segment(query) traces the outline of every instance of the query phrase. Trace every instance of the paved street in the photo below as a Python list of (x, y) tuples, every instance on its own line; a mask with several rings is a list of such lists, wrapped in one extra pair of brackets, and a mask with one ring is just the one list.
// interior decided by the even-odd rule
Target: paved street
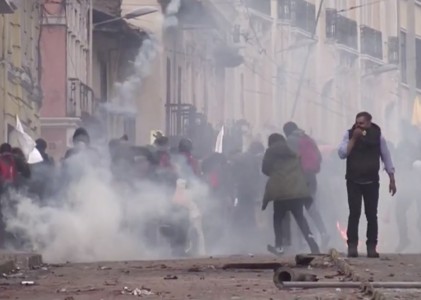
[[(341, 289), (280, 291), (273, 283), (273, 270), (254, 270), (222, 269), (226, 263), (248, 263), (281, 262), (287, 267), (294, 267), (294, 259), (278, 259), (268, 256), (233, 256), (231, 257), (167, 261), (111, 262), (83, 264), (45, 265), (35, 270), (27, 270), (24, 266), (14, 274), (0, 278), (0, 299), (31, 299), (35, 300), (64, 299), (133, 299), (137, 297), (148, 299), (369, 299), (357, 290)], [(402, 256), (390, 255), (378, 260), (369, 260), (365, 258), (349, 260), (349, 262), (361, 278), (373, 280), (398, 281), (402, 280), (415, 281), (421, 278), (421, 269), (417, 267), (421, 261), (421, 255)], [(308, 272), (317, 275), (321, 281), (339, 281), (343, 279), (327, 256), (315, 259), (310, 268), (294, 269), (295, 272)], [(416, 290), (388, 290), (383, 293), (393, 299), (421, 299), (421, 292)], [(31, 282), (35, 285), (22, 286), (22, 282)]]

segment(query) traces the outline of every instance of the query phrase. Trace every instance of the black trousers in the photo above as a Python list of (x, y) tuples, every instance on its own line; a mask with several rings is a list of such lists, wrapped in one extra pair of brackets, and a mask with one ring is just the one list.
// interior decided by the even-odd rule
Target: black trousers
[(285, 216), (290, 212), (294, 217), (301, 231), (309, 246), (312, 253), (319, 253), (319, 248), (311, 232), (310, 228), (306, 219), (304, 215), (304, 204), (306, 201), (306, 199), (293, 199), (289, 200), (274, 201), (274, 219), (275, 247), (283, 247), (283, 238), (284, 230), (283, 228)]
[(347, 231), (348, 245), (354, 247), (358, 246), (359, 237), (358, 234), (359, 223), (362, 205), (362, 200), (364, 200), (364, 206), (367, 223), (367, 246), (376, 246), (378, 237), (378, 222), (377, 215), (379, 195), (379, 183), (375, 182), (367, 184), (359, 184), (351, 181), (347, 181), (347, 187), (349, 211), (348, 227)]

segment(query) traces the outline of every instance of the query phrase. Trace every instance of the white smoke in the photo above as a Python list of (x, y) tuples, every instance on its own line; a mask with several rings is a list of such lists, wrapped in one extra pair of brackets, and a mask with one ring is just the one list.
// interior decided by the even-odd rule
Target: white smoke
[(178, 26), (178, 20), (177, 15), (180, 9), (181, 5), (181, 0), (171, 0), (166, 9), (165, 16), (163, 24), (164, 29), (166, 29)]
[(159, 44), (155, 36), (151, 32), (148, 37), (143, 41), (138, 53), (133, 64), (134, 73), (123, 82), (115, 84), (115, 92), (116, 94), (113, 100), (104, 104), (103, 107), (106, 111), (112, 112), (118, 114), (133, 115), (137, 114), (137, 103), (140, 101), (139, 96), (144, 79), (150, 74), (152, 64), (159, 50)]

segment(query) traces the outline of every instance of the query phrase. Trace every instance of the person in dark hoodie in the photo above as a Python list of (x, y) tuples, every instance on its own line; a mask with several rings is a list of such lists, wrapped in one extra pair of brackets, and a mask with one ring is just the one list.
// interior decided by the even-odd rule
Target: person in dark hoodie
[(75, 130), (73, 137), (73, 143), (74, 147), (70, 149), (67, 150), (65, 154), (64, 159), (67, 159), (74, 155), (86, 150), (93, 150), (90, 146), (90, 137), (86, 129), (81, 127), (80, 127)]
[(285, 138), (280, 134), (275, 133), (269, 136), (268, 143), (268, 148), (265, 153), (262, 164), (262, 172), (269, 177), (267, 182), (263, 199), (262, 210), (265, 210), (268, 204), (273, 201), (274, 211), (275, 251), (279, 254), (283, 254), (283, 220), (287, 212), (291, 212), (294, 217), (308, 244), (312, 253), (319, 253), (319, 248), (312, 234), (309, 226), (304, 214), (304, 205), (311, 196), (304, 174), (301, 168), (299, 159), (296, 153), (290, 149)]
[(50, 165), (54, 165), (54, 159), (50, 156), (48, 155), (46, 151), (47, 149), (47, 143), (44, 139), (40, 138), (35, 141), (36, 145), (36, 148), (39, 152), (43, 159), (43, 163), (46, 164)]
[(185, 159), (185, 163), (188, 167), (190, 169), (186, 172), (191, 173), (186, 175), (193, 175), (198, 177), (202, 174), (200, 174), (200, 169), (198, 160), (194, 157), (192, 153), (193, 149), (193, 144), (191, 140), (186, 138), (182, 138), (179, 143), (178, 150), (178, 154), (179, 154)]
[(355, 124), (345, 133), (338, 150), (339, 157), (346, 160), (346, 181), (348, 197), (349, 214), (347, 234), (348, 252), (349, 257), (358, 257), (358, 233), (359, 221), (361, 213), (362, 200), (364, 200), (364, 205), (367, 222), (367, 256), (371, 258), (378, 258), (379, 254), (376, 249), (378, 240), (378, 225), (377, 214), (379, 195), (379, 181), (380, 159), (382, 160), (390, 179), (389, 186), (389, 192), (394, 196), (396, 192), (396, 187), (394, 173), (395, 172), (390, 153), (385, 139), (382, 134), (380, 127), (372, 122), (372, 116), (367, 112), (361, 112), (356, 115)]
[(327, 246), (330, 239), (322, 217), (314, 202), (316, 200), (317, 186), (317, 175), (319, 172), (321, 167), (322, 157), (321, 153), (316, 143), (313, 139), (297, 126), (297, 124), (293, 122), (288, 122), (284, 125), (283, 129), (287, 139), (288, 146), (299, 156), (301, 165), (303, 171), (310, 191), (311, 197), (307, 203), (305, 203), (305, 207), (307, 210), (321, 236), (322, 245)]

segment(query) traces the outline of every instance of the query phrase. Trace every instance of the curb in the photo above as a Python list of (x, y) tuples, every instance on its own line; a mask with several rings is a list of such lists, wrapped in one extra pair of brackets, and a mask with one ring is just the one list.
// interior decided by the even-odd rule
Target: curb
[[(357, 281), (361, 281), (361, 279), (355, 272), (354, 268), (348, 264), (348, 262), (341, 257), (339, 252), (335, 249), (331, 249), (329, 254), (332, 261), (337, 268), (339, 272), (346, 276), (346, 278), (351, 280), (355, 282)], [(377, 290), (372, 286), (370, 282), (363, 282), (361, 286), (361, 292), (365, 295), (369, 296), (373, 300), (390, 300), (383, 293)]]

